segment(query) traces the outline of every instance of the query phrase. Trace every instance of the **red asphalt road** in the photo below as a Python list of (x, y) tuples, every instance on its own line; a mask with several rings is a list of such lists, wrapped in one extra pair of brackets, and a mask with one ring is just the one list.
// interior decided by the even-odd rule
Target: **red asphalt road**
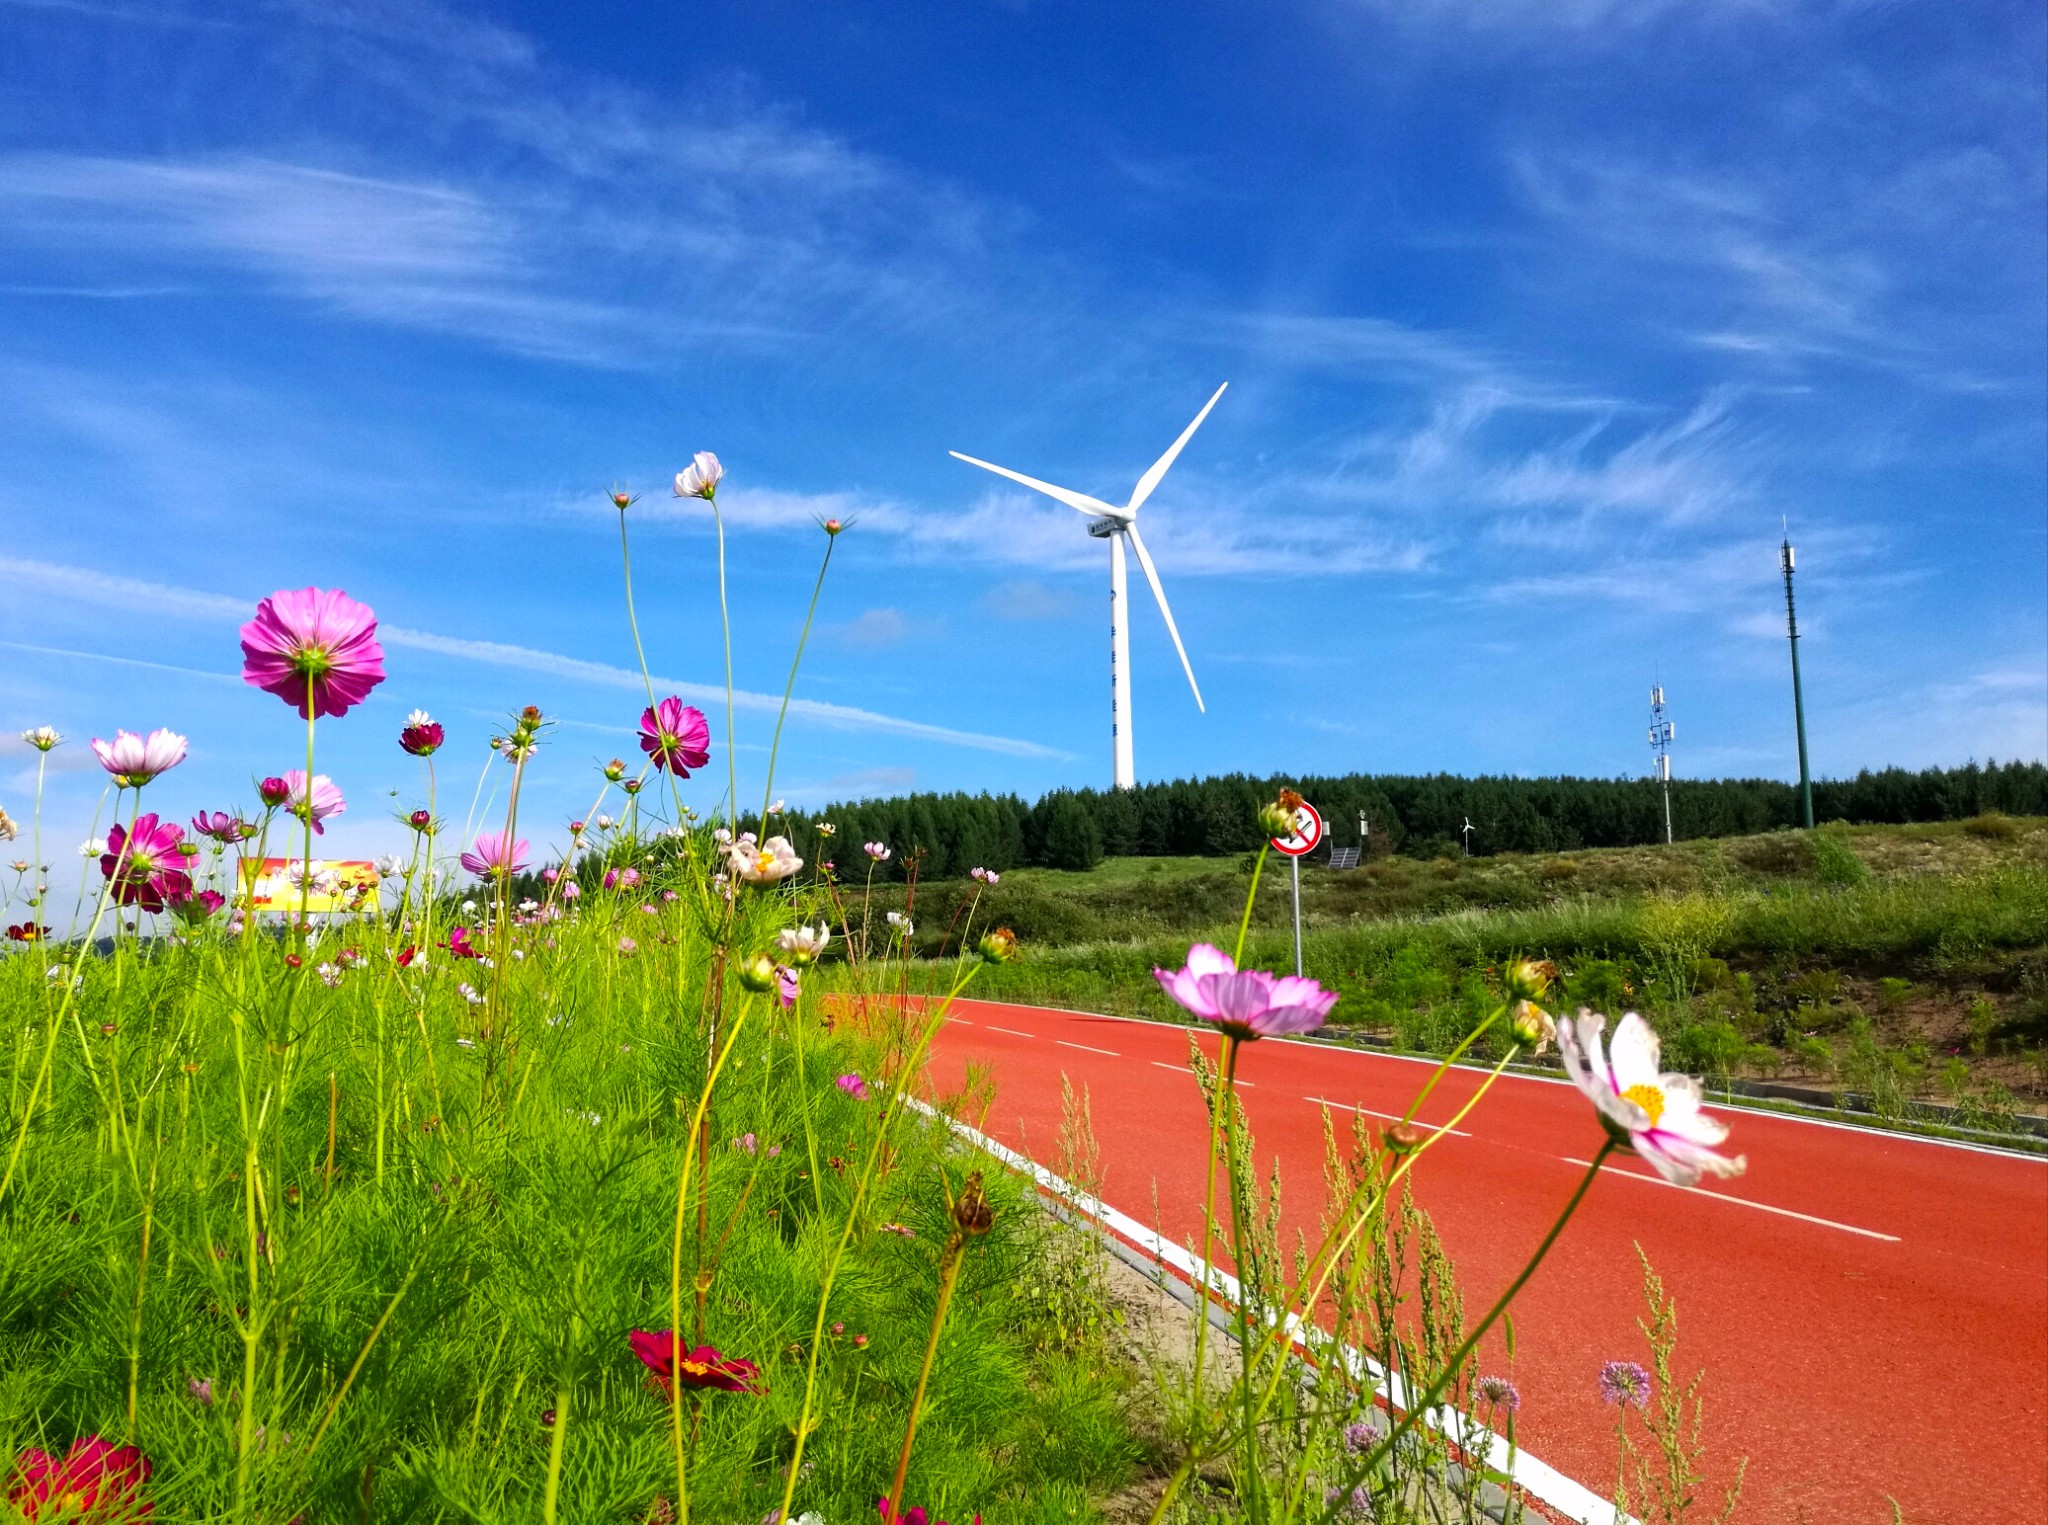
[[(1595, 1374), (1606, 1359), (1646, 1360), (1637, 1242), (1677, 1300), (1680, 1378), (1704, 1366), (1710, 1499), (1748, 1456), (1740, 1521), (1890, 1524), (1892, 1495), (1911, 1525), (2038, 1525), (2048, 1518), (2048, 1162), (1723, 1108), (1749, 1173), (1706, 1194), (1667, 1187), (1636, 1159), (1617, 1156), (1514, 1308), (1518, 1353), (1510, 1366), (1495, 1330), (1481, 1370), (1509, 1370), (1524, 1396), (1517, 1433), (1526, 1450), (1606, 1497), (1614, 1488), (1614, 1414), (1596, 1398)], [(1063, 1074), (1089, 1093), (1103, 1162), (1104, 1201), (1151, 1225), (1186, 1243), (1198, 1233), (1207, 1123), (1186, 1064), (1189, 1029), (1027, 1007), (961, 1000), (934, 1047), (931, 1078), (942, 1093), (960, 1087), (969, 1061), (992, 1072), (998, 1088), (984, 1131), (1053, 1169)], [(1590, 1108), (1568, 1084), (1505, 1075), (1460, 1127), (1433, 1147), (1414, 1173), (1417, 1191), (1455, 1262), (1469, 1315), (1476, 1318), (1518, 1270), (1562, 1206), (1603, 1138)], [(1305, 1043), (1250, 1044), (1238, 1070), (1263, 1180), (1277, 1155), (1286, 1189), (1287, 1227), (1314, 1231), (1322, 1200), (1321, 1100), (1398, 1117), (1429, 1071), (1417, 1061)], [(1447, 1075), (1418, 1121), (1445, 1123), (1484, 1078), (1464, 1069)]]

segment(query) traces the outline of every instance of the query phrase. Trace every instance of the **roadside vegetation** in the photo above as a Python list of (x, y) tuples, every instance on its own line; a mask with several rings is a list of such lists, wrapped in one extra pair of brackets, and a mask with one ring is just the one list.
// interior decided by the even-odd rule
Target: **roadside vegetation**
[[(1397, 1125), (1332, 1139), (1319, 1243), (1284, 1247), (1231, 1081), (1244, 1044), (1321, 1028), (1343, 988), (1275, 974), (1264, 848), (1233, 878), (1232, 954), (1173, 938), (1177, 1011), (1220, 1032), (1219, 1059), (1189, 1076), (1208, 1100), (1207, 1195), (1196, 1276), (1219, 1294), (1225, 1328), (1197, 1319), (1190, 1361), (1167, 1367), (1141, 1426), (1140, 1371), (1037, 1192), (953, 1130), (923, 1063), (952, 999), (1019, 966), (993, 870), (967, 878), (944, 930), (918, 928), (914, 867), (899, 911), (826, 854), (876, 868), (895, 856), (882, 841), (833, 843), (820, 823), (792, 842), (766, 779), (757, 830), (685, 809), (677, 780), (718, 769), (707, 716), (648, 685), (637, 771), (614, 759), (561, 857), (541, 863), (520, 835), (522, 782), (551, 725), (528, 705), (466, 760), (502, 786), (503, 816), (453, 827), (436, 805), (445, 727), (415, 710), (394, 739), (413, 848), (346, 877), (314, 850), (345, 794), (318, 766), (322, 735), (387, 679), (373, 611), (338, 591), (306, 588), (264, 598), (241, 633), (245, 679), (305, 718), (304, 767), (261, 773), (252, 799), (180, 798), (187, 738), (169, 729), (91, 740), (109, 791), (77, 925), (48, 905), (41, 796), (5, 831), (35, 854), (13, 872), (0, 977), (0, 1508), (23, 1521), (439, 1522), (844, 1525), (1082, 1521), (1134, 1504), (1148, 1522), (1459, 1521), (1521, 1515), (1494, 1473), (1437, 1429), (1439, 1404), (1512, 1436), (1519, 1397), (1476, 1356), (1619, 1150), (1683, 1187), (1743, 1169), (1640, 1018), (1551, 1020), (1552, 967), (1518, 958), (1466, 1006), (1455, 1051), (1497, 1059), (1462, 1118), (1515, 1058), (1555, 1042), (1608, 1136), (1514, 1280), (1471, 1318), (1407, 1182), (1444, 1134), (1411, 1126), (1442, 1065)], [(1133, 941), (1115, 958), (1054, 946), (1034, 971), (1056, 979), (1061, 958), (1147, 992), (1159, 989)], [(719, 463), (702, 454), (675, 484), (715, 516)], [(629, 630), (631, 625), (630, 494), (617, 494)], [(1283, 793), (1251, 817), (1262, 835), (1300, 804)], [(22, 733), (44, 762), (67, 739), (42, 724)], [(843, 525), (826, 520), (812, 613)], [(727, 734), (724, 802), (737, 798), (737, 746)]]
[[(1918, 1101), (1953, 1109), (1957, 1126), (2007, 1129), (2015, 1113), (2048, 1111), (2048, 819), (1987, 814), (1958, 822), (1820, 829), (1562, 854), (1373, 859), (1354, 871), (1332, 871), (1320, 853), (1301, 870), (1306, 973), (1342, 993), (1331, 1026), (1421, 1052), (1446, 1052), (1496, 988), (1500, 961), (1522, 953), (1556, 961), (1569, 1006), (1639, 1009), (1656, 1020), (1673, 1059), (1713, 1080), (1750, 1079), (1863, 1097), (1878, 1111), (1901, 1117)], [(1248, 876), (1248, 859), (1121, 858), (1084, 873), (1024, 868), (1003, 875), (986, 902), (1033, 949), (1029, 960), (996, 972), (978, 994), (1172, 1020), (1174, 1011), (1145, 974), (1234, 919)], [(1252, 924), (1257, 959), (1273, 968), (1292, 962), (1288, 878), (1280, 872), (1261, 883)], [(979, 884), (930, 881), (916, 887), (920, 949), (935, 955), (946, 942), (946, 910)], [(901, 907), (907, 886), (878, 888), (876, 906)]]

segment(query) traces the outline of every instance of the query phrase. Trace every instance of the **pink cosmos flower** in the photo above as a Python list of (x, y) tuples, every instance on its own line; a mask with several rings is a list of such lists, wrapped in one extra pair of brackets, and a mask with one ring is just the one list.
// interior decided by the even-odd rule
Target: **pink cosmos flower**
[(777, 1002), (780, 1007), (786, 1009), (793, 1006), (796, 1002), (800, 993), (800, 976), (796, 970), (786, 965), (778, 964), (775, 968)]
[(206, 836), (224, 844), (233, 844), (253, 834), (253, 827), (227, 812), (209, 812), (201, 811), (193, 817), (190, 824), (195, 834)]
[(413, 756), (428, 757), (441, 746), (445, 739), (445, 727), (431, 719), (427, 712), (416, 709), (410, 713), (399, 738), (402, 749)]
[(309, 801), (304, 769), (290, 771), (284, 775), (285, 794), (283, 803), (289, 812), (303, 821), (309, 819), (315, 834), (324, 834), (324, 820), (346, 810), (345, 798), (327, 775), (313, 775)]
[(15, 1461), (16, 1479), (6, 1498), (26, 1521), (59, 1520), (85, 1522), (135, 1521), (152, 1515), (153, 1505), (136, 1498), (153, 1471), (152, 1463), (134, 1446), (114, 1447), (96, 1435), (76, 1439), (61, 1459), (34, 1447), (24, 1450)]
[(244, 680), (291, 703), (302, 716), (339, 716), (363, 700), (384, 677), (383, 651), (375, 636), (376, 622), (373, 611), (340, 591), (311, 588), (278, 591), (259, 603), (254, 618), (240, 630), (245, 659)]
[(527, 865), (526, 855), (530, 844), (525, 840), (512, 841), (507, 832), (480, 833), (473, 849), (459, 855), (462, 867), (479, 878), (487, 879), (507, 877), (523, 870)]
[(103, 767), (122, 787), (139, 789), (156, 777), (183, 761), (187, 752), (187, 738), (160, 727), (144, 738), (119, 729), (112, 744), (95, 737), (89, 744)]
[(1277, 976), (1261, 970), (1238, 970), (1231, 958), (1207, 943), (1191, 946), (1184, 969), (1172, 972), (1155, 968), (1155, 978), (1174, 1001), (1238, 1041), (1312, 1031), (1321, 1026), (1338, 998), (1336, 993), (1323, 990), (1316, 981), (1294, 976)]
[(677, 777), (686, 778), (692, 769), (702, 767), (709, 759), (709, 727), (704, 715), (695, 706), (684, 706), (678, 697), (671, 696), (643, 712), (640, 725), (640, 747), (658, 767), (673, 772)]
[(111, 882), (115, 901), (153, 912), (164, 910), (167, 900), (191, 894), (192, 880), (180, 865), (183, 861), (177, 850), (183, 835), (182, 828), (151, 813), (137, 817), (131, 829), (116, 824), (107, 837), (107, 850), (99, 860), (103, 873)]
[(457, 926), (451, 930), (445, 946), (456, 958), (475, 959), (482, 957), (482, 949), (470, 941), (472, 935), (467, 928)]
[(1624, 1014), (1603, 1054), (1602, 1035), (1606, 1018), (1582, 1008), (1575, 1020), (1556, 1023), (1558, 1046), (1568, 1075), (1593, 1104), (1603, 1126), (1618, 1145), (1641, 1156), (1668, 1182), (1687, 1187), (1695, 1186), (1703, 1172), (1726, 1178), (1739, 1175), (1746, 1169), (1746, 1158), (1721, 1156), (1711, 1149), (1727, 1137), (1726, 1126), (1702, 1112), (1699, 1083), (1690, 1076), (1659, 1072), (1661, 1045), (1656, 1033), (1634, 1011)]
[(204, 889), (196, 892), (170, 892), (165, 895), (165, 901), (172, 914), (182, 921), (193, 926), (201, 925), (226, 903), (223, 895), (211, 889)]
[(864, 1079), (857, 1073), (847, 1073), (837, 1077), (835, 1084), (846, 1094), (854, 1100), (863, 1101), (870, 1099), (870, 1093)]

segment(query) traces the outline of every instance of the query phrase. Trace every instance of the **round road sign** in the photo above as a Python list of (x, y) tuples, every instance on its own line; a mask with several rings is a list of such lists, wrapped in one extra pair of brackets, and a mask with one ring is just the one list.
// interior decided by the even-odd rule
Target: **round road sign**
[(1296, 814), (1296, 829), (1293, 835), (1283, 838), (1271, 838), (1271, 844), (1276, 851), (1291, 857), (1303, 856), (1314, 850), (1320, 844), (1324, 831), (1324, 822), (1314, 807), (1304, 803)]

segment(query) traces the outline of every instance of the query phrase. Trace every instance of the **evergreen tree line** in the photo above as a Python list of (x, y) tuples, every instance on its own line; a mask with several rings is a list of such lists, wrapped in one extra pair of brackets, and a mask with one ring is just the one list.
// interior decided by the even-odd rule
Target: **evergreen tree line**
[[(1030, 804), (1016, 795), (922, 794), (841, 803), (777, 820), (805, 856), (832, 860), (842, 878), (860, 879), (870, 867), (862, 845), (879, 841), (892, 855), (873, 867), (877, 879), (901, 879), (915, 857), (924, 877), (958, 877), (977, 865), (999, 870), (1025, 865), (1085, 870), (1106, 856), (1231, 856), (1255, 849), (1261, 840), (1255, 812), (1283, 786), (1294, 787), (1323, 814), (1332, 845), (1361, 845), (1361, 816), (1370, 835), (1368, 857), (1397, 853), (1426, 858), (1458, 853), (1466, 821), (1473, 855), (1644, 845), (1664, 838), (1663, 794), (1655, 779), (1344, 775), (1340, 777), (1258, 778), (1240, 774), (1142, 785), (1131, 790), (1057, 790)], [(2048, 767), (2038, 762), (1991, 763), (1947, 769), (1863, 771), (1853, 778), (1813, 783), (1815, 819), (1863, 824), (1956, 820), (1994, 811), (2017, 815), (2048, 815)], [(1797, 786), (1766, 779), (1673, 780), (1670, 795), (1674, 833), (1681, 839), (1734, 836), (1797, 826), (1800, 816)], [(834, 829), (828, 838), (816, 833), (821, 821)]]

